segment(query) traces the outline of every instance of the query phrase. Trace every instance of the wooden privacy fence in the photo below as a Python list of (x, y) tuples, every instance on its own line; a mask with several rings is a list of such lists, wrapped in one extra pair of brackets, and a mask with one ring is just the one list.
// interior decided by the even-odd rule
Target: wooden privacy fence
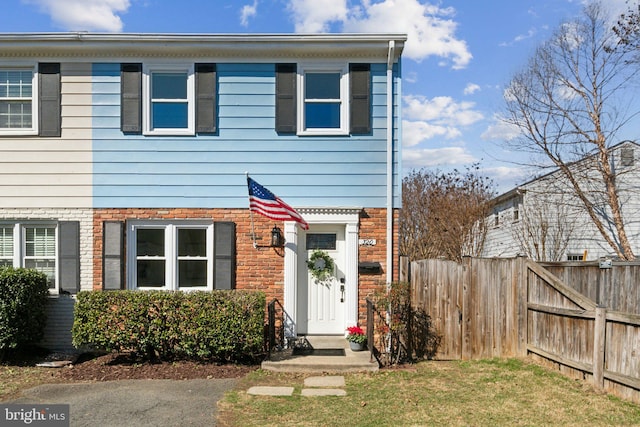
[[(606, 274), (598, 269), (588, 272), (570, 263), (564, 271), (561, 264), (552, 264), (555, 275), (544, 267), (523, 257), (507, 259), (483, 259), (466, 257), (462, 263), (440, 260), (427, 260), (412, 262), (408, 274), (411, 284), (413, 305), (424, 310), (431, 318), (434, 327), (441, 336), (441, 345), (436, 357), (443, 359), (472, 359), (498, 357), (530, 356), (571, 376), (591, 380), (595, 387), (640, 403), (640, 320), (637, 288), (640, 284), (636, 279), (640, 273), (640, 265), (615, 264)], [(604, 282), (594, 278), (607, 274), (618, 279), (608, 281), (612, 285), (605, 289)], [(568, 283), (558, 277), (574, 280)]]

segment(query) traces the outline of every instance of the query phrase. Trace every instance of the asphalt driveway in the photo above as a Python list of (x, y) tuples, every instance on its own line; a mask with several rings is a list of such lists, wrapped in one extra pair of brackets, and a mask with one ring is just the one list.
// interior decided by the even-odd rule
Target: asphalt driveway
[(235, 386), (237, 379), (203, 379), (178, 381), (172, 380), (129, 380), (94, 383), (68, 384), (46, 384), (26, 390), (21, 398), (2, 403), (53, 404), (70, 404), (70, 426), (76, 427), (100, 427), (123, 426), (133, 427), (154, 426), (215, 426), (216, 404), (225, 392)]

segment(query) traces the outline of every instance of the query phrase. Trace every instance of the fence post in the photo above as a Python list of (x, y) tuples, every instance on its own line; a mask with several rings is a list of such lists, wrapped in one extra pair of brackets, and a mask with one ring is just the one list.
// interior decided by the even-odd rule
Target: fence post
[(461, 307), (458, 308), (459, 312), (460, 332), (460, 341), (459, 345), (460, 357), (463, 360), (470, 360), (475, 356), (474, 351), (475, 350), (472, 346), (472, 340), (476, 338), (471, 336), (473, 332), (470, 327), (470, 318), (472, 314), (472, 307), (471, 303), (472, 287), (474, 287), (473, 266), (473, 258), (469, 256), (463, 256), (462, 261), (463, 270), (462, 277), (462, 284), (458, 287), (462, 294), (460, 300), (462, 302)]
[(410, 280), (410, 268), (409, 257), (405, 255), (401, 255), (399, 261), (399, 281), (402, 282), (409, 282)]
[(366, 320), (367, 342), (367, 348), (370, 354), (370, 362), (373, 362), (374, 358), (374, 348), (375, 350), (374, 341), (375, 337), (374, 324), (374, 307), (372, 301), (369, 300), (369, 298), (366, 298)]
[(517, 260), (517, 289), (516, 293), (517, 297), (516, 305), (517, 325), (517, 355), (524, 358), (527, 354), (528, 334), (528, 301), (529, 297), (528, 292), (528, 275), (527, 258), (523, 255), (518, 255)]
[(606, 325), (606, 307), (598, 305), (595, 310), (594, 326), (593, 357), (593, 376), (594, 386), (596, 390), (602, 390), (604, 387), (604, 375), (605, 353)]

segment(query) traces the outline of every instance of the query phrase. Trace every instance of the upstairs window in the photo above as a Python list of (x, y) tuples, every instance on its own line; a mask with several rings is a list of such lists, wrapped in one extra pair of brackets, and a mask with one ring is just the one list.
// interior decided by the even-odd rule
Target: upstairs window
[(37, 135), (43, 137), (61, 137), (61, 76), (59, 63), (38, 63), (36, 70), (36, 66), (11, 67), (0, 68), (0, 136), (23, 135)]
[(15, 69), (0, 69), (0, 133), (5, 134), (22, 134), (35, 133), (37, 120), (34, 116), (34, 111), (37, 111), (34, 101), (35, 73), (33, 68), (17, 68)]
[(372, 131), (371, 81), (371, 64), (359, 63), (332, 65), (316, 65), (288, 63), (276, 64), (275, 130), (280, 134), (315, 135), (369, 135)]
[(189, 101), (187, 95), (188, 73), (176, 73), (158, 72), (151, 74), (151, 127), (154, 129), (183, 129), (188, 128), (188, 111)]
[(195, 135), (195, 108), (194, 93), (195, 81), (193, 67), (182, 67), (152, 66), (145, 66), (144, 79), (145, 83), (143, 87), (145, 93), (144, 98), (146, 107), (144, 117), (144, 133), (162, 135)]
[(349, 91), (348, 68), (335, 66), (301, 66), (298, 70), (299, 89), (298, 122), (299, 135), (319, 135), (323, 134), (340, 135), (349, 133), (348, 115), (349, 109)]
[(316, 129), (339, 129), (341, 122), (341, 111), (342, 103), (340, 95), (340, 73), (305, 73), (305, 85), (304, 104), (305, 130)]
[(620, 150), (620, 154), (621, 166), (626, 167), (628, 167), (633, 166), (634, 162), (634, 149), (630, 147), (624, 147)]
[(300, 93), (298, 99), (300, 100), (298, 120), (298, 133), (304, 135), (315, 135), (328, 134), (332, 135), (345, 134), (349, 132), (348, 122), (349, 100), (348, 96), (349, 86), (348, 71), (347, 67), (313, 66), (302, 66), (298, 71), (298, 76)]

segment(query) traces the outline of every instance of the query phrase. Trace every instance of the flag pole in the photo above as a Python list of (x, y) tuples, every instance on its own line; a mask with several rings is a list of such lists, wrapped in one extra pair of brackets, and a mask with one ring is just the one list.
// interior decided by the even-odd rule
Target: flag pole
[[(253, 242), (253, 246), (255, 250), (257, 247), (256, 237), (255, 232), (254, 226), (253, 211), (250, 206), (249, 208), (250, 212), (251, 232)], [(249, 186), (249, 174), (247, 170), (245, 173), (247, 181), (247, 186)], [(250, 198), (249, 201), (250, 203)]]

